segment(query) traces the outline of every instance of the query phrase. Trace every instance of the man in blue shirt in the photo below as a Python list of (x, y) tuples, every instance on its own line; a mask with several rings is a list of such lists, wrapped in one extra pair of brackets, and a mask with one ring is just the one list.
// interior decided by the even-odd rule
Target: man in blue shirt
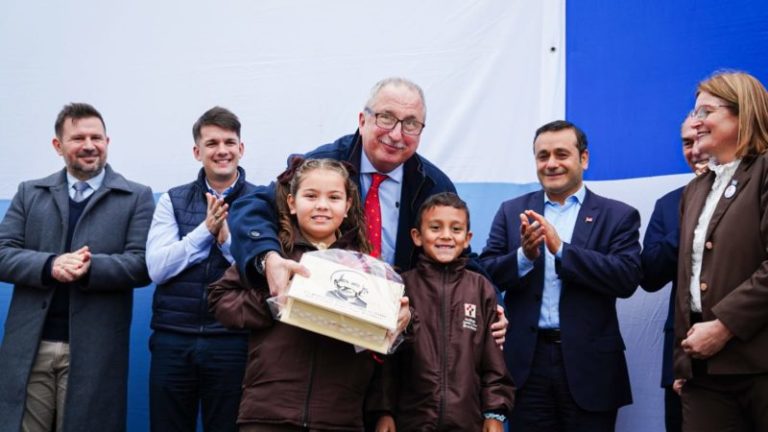
[(505, 349), (507, 365), (519, 390), (509, 428), (517, 431), (614, 430), (618, 407), (631, 403), (631, 394), (622, 338), (619, 329), (615, 304), (617, 298), (626, 298), (633, 294), (640, 280), (639, 212), (628, 205), (596, 195), (583, 185), (583, 172), (588, 168), (589, 158), (586, 136), (576, 125), (565, 121), (555, 121), (538, 128), (533, 141), (538, 177), (543, 189), (503, 203), (494, 219), (486, 246), (481, 255), (481, 262), (499, 288), (505, 292), (505, 303), (509, 325)]
[(150, 371), (150, 422), (152, 431), (195, 431), (199, 408), (202, 408), (202, 422), (205, 431), (235, 431), (247, 350), (247, 335), (224, 328), (208, 311), (207, 286), (219, 278), (234, 261), (230, 252), (231, 238), (227, 222), (228, 208), (236, 198), (253, 190), (253, 186), (245, 181), (245, 171), (238, 165), (245, 149), (240, 137), (240, 123), (236, 115), (222, 107), (214, 107), (203, 114), (193, 126), (193, 156), (203, 164), (195, 181), (171, 189), (160, 197), (149, 232), (146, 257), (150, 277), (157, 285), (154, 295), (151, 327), (154, 331), (150, 339), (151, 362)]

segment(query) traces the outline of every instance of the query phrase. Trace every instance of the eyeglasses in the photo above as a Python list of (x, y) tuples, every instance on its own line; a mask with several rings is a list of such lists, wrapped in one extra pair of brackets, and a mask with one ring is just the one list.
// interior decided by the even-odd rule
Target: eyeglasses
[(723, 107), (727, 108), (731, 105), (703, 105), (689, 113), (689, 117), (700, 121), (705, 119), (711, 114), (719, 108)]
[(400, 119), (391, 114), (386, 112), (382, 113), (374, 113), (370, 108), (366, 107), (364, 111), (375, 116), (375, 125), (386, 130), (392, 130), (396, 127), (398, 123), (401, 123), (403, 133), (409, 135), (416, 136), (420, 135), (426, 125), (412, 118)]

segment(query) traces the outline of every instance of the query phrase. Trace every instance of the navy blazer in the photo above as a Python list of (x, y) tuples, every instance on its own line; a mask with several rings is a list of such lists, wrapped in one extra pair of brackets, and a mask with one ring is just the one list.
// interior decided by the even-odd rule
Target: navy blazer
[[(624, 352), (625, 346), (620, 333), (615, 303), (617, 297), (626, 298), (634, 293), (641, 278), (639, 231), (640, 217), (637, 210), (623, 203), (596, 195), (587, 189), (576, 223), (570, 243), (563, 243), (562, 258), (556, 259), (555, 268), (562, 282), (560, 317), (564, 365), (571, 394), (581, 409), (593, 411), (611, 410), (633, 402)], [(536, 344), (544, 280), (544, 252), (534, 263), (534, 268), (522, 278), (518, 278), (517, 251), (520, 245), (520, 214), (528, 208), (544, 215), (544, 192), (540, 190), (502, 203), (494, 219), (486, 246), (479, 259), (499, 288), (506, 292), (504, 300), (509, 326), (504, 349), (507, 365), (519, 389), (524, 387), (531, 368)]]
[[(277, 216), (274, 200), (274, 184), (257, 187), (255, 192), (241, 197), (231, 207), (229, 222), (232, 239), (231, 251), (237, 263), (249, 263), (239, 265), (241, 276), (252, 281), (258, 280), (252, 263), (256, 257), (269, 250), (281, 251), (275, 223)], [(421, 205), (429, 196), (442, 192), (456, 192), (455, 186), (445, 174), (425, 158), (416, 153), (404, 163), (403, 184), (399, 206), (399, 216), (395, 255), (395, 267), (400, 271), (408, 270), (414, 265), (416, 256), (414, 247), (410, 235), (410, 230), (416, 218), (417, 212)], [(328, 158), (348, 162), (354, 169), (351, 175), (361, 193), (359, 172), (363, 151), (359, 131), (354, 134), (345, 136), (332, 143), (324, 145), (306, 154), (305, 158)]]
[(672, 285), (666, 320), (664, 326), (664, 337), (662, 371), (661, 383), (662, 387), (671, 386), (674, 380), (673, 363), (674, 333), (674, 303), (677, 287), (677, 271), (679, 236), (680, 202), (684, 186), (666, 194), (657, 201), (644, 237), (641, 257), (643, 269), (643, 279), (640, 287), (649, 292), (655, 292), (660, 290), (671, 281)]

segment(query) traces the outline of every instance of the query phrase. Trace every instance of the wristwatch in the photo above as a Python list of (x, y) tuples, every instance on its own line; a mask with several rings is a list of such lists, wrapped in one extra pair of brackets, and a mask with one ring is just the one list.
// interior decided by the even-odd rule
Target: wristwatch
[(266, 272), (266, 260), (270, 253), (278, 253), (273, 250), (270, 250), (256, 257), (254, 265), (257, 272), (264, 276)]
[(507, 419), (505, 415), (501, 413), (490, 411), (492, 412), (486, 412), (483, 414), (485, 419), (494, 420), (501, 421), (499, 422), (505, 423)]

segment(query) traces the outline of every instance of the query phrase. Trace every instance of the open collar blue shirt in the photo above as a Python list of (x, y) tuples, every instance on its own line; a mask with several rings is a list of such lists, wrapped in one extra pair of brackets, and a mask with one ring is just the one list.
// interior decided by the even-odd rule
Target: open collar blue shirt
[[(557, 274), (555, 267), (555, 259), (562, 257), (563, 243), (570, 243), (577, 218), (585, 197), (586, 189), (582, 183), (581, 188), (574, 194), (566, 198), (563, 205), (551, 200), (544, 193), (544, 218), (555, 228), (562, 242), (560, 247), (555, 255), (551, 254), (548, 249), (544, 247), (545, 258), (544, 279), (544, 285), (538, 327), (545, 329), (560, 329), (559, 304), (562, 288), (562, 282)], [(518, 275), (522, 277), (532, 270), (535, 263), (526, 258), (520, 246), (517, 253), (518, 269)]]

